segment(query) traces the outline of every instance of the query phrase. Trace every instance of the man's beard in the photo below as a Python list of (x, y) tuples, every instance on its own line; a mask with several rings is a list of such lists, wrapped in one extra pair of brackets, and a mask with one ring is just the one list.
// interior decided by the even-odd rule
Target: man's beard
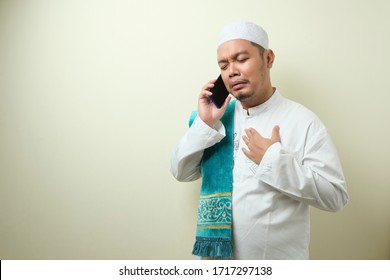
[(252, 98), (252, 97), (254, 94), (254, 92), (246, 93), (246, 94), (238, 92), (237, 97), (236, 95), (236, 99), (240, 101), (240, 102), (244, 102), (251, 98)]

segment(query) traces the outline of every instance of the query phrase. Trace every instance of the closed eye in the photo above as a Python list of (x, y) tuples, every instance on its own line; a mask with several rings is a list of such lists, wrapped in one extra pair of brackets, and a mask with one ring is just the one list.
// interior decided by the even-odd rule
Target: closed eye
[(219, 65), (220, 69), (222, 70), (226, 70), (228, 66), (228, 63), (222, 63), (220, 64)]
[(250, 58), (246, 56), (243, 57), (241, 56), (237, 58), (237, 61), (241, 63), (242, 63), (248, 60)]

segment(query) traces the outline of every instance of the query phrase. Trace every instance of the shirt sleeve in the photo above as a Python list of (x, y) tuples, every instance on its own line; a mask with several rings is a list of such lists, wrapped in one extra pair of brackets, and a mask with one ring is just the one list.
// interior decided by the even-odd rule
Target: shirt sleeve
[(171, 173), (178, 181), (187, 182), (196, 180), (201, 177), (200, 167), (200, 163), (205, 149), (210, 147), (221, 141), (226, 135), (225, 129), (223, 125), (220, 121), (212, 128), (202, 121), (198, 115), (194, 120), (194, 121), (191, 127), (175, 146), (171, 158)]
[(346, 205), (348, 198), (345, 180), (336, 150), (325, 128), (317, 130), (313, 129), (309, 130), (305, 145), (303, 157), (300, 157), (291, 152), (279, 142), (272, 145), (266, 152), (260, 164), (257, 169), (255, 176), (259, 179), (283, 193), (296, 200), (327, 211), (339, 211)]

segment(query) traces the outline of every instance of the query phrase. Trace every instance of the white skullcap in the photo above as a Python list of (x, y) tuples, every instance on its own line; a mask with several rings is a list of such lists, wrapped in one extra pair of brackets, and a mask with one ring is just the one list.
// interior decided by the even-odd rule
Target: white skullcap
[(225, 26), (222, 30), (218, 39), (217, 48), (222, 44), (228, 41), (236, 39), (243, 39), (257, 44), (261, 46), (266, 49), (268, 49), (268, 36), (265, 30), (259, 26), (251, 22), (244, 22), (236, 22)]

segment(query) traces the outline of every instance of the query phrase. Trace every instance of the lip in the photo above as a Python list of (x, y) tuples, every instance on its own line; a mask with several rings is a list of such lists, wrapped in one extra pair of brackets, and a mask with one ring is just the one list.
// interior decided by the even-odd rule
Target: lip
[(230, 86), (233, 91), (234, 90), (238, 90), (244, 87), (247, 83), (247, 81), (243, 80), (235, 80), (230, 83)]

